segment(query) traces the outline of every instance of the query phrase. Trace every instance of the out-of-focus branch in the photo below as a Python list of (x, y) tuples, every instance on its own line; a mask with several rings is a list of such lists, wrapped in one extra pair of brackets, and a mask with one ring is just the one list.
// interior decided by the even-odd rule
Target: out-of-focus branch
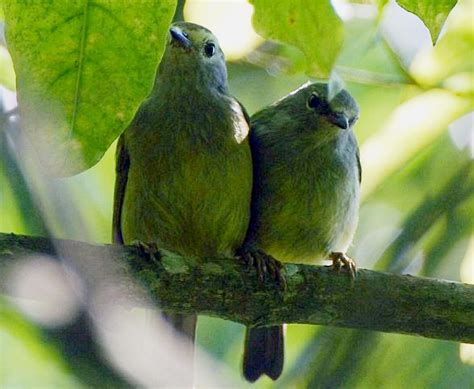
[[(6, 275), (5, 269), (20, 256), (36, 253), (56, 255), (58, 247), (73, 258), (78, 269), (91, 278), (105, 272), (90, 271), (112, 260), (124, 276), (136, 279), (149, 294), (156, 299), (161, 309), (184, 313), (195, 313), (223, 318), (244, 324), (261, 326), (288, 323), (318, 324), (417, 335), (442, 339), (474, 343), (474, 285), (364, 270), (359, 270), (356, 281), (352, 284), (346, 274), (335, 274), (331, 268), (317, 266), (289, 264), (285, 265), (287, 290), (283, 293), (271, 280), (259, 285), (253, 270), (249, 270), (236, 259), (214, 258), (203, 260), (181, 257), (163, 250), (155, 259), (135, 247), (125, 247), (106, 245), (94, 245), (73, 241), (58, 240), (52, 241), (45, 238), (0, 234), (0, 275)], [(117, 285), (127, 295), (128, 285)], [(130, 290), (130, 298), (137, 295)], [(96, 279), (93, 284), (101, 283)]]

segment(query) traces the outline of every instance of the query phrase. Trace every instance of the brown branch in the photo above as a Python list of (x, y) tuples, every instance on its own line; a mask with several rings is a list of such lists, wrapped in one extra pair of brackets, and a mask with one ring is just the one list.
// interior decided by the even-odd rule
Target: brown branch
[[(434, 338), (474, 343), (474, 285), (403, 275), (397, 275), (360, 269), (353, 286), (346, 274), (337, 274), (329, 267), (305, 265), (286, 264), (285, 268), (288, 287), (284, 294), (269, 280), (262, 285), (258, 283), (254, 272), (235, 259), (213, 258), (204, 260), (186, 259), (163, 250), (156, 260), (135, 247), (123, 247), (108, 245), (93, 245), (79, 242), (5, 234), (0, 234), (0, 274), (6, 275), (5, 268), (21, 255), (36, 253), (54, 255), (58, 252), (66, 253), (76, 266), (88, 279), (88, 285), (98, 285), (104, 282), (103, 275), (111, 272), (110, 262), (115, 265), (117, 274), (136, 279), (163, 310), (185, 313), (195, 313), (223, 318), (247, 325), (258, 326), (291, 323), (318, 324), (417, 335)], [(126, 281), (120, 287), (130, 297), (135, 295)], [(0, 275), (0, 292), (3, 281)]]

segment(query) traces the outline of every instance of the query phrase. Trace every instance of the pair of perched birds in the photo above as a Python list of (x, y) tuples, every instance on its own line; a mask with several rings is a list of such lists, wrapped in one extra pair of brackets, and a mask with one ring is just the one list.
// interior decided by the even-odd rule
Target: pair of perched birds
[[(117, 175), (114, 205), (114, 241), (120, 243), (142, 242), (194, 257), (238, 256), (256, 263), (261, 277), (266, 268), (279, 272), (279, 262), (303, 262), (331, 259), (336, 266), (346, 266), (352, 274), (355, 270), (354, 263), (344, 254), (352, 240), (357, 225), (361, 171), (357, 143), (351, 128), (358, 117), (358, 108), (352, 97), (344, 89), (329, 99), (327, 83), (307, 84), (249, 118), (243, 106), (229, 94), (224, 56), (214, 35), (203, 26), (179, 21), (170, 27), (167, 45), (157, 73), (153, 90), (119, 140), (117, 154)], [(281, 326), (248, 329), (247, 333), (243, 367), (245, 379), (253, 382), (263, 374), (277, 380), (283, 368), (283, 331)], [(168, 315), (174, 326), (194, 340), (196, 321), (194, 316)]]

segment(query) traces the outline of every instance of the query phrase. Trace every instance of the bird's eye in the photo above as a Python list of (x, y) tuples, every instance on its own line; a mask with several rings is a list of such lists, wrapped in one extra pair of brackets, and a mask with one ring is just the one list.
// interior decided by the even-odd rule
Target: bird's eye
[(309, 108), (314, 109), (315, 109), (321, 105), (322, 103), (321, 99), (320, 98), (317, 94), (313, 93), (312, 93), (307, 103)]
[(181, 32), (182, 34), (185, 38), (189, 38), (189, 37), (187, 32), (182, 30)]
[(211, 57), (215, 54), (216, 50), (214, 43), (209, 42), (205, 44), (204, 49), (205, 54), (207, 57)]

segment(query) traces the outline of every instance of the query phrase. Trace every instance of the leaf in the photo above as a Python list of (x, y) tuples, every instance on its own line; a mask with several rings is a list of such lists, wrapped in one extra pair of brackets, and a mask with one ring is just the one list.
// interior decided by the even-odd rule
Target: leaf
[[(375, 267), (376, 269), (387, 270), (391, 272), (400, 273), (406, 269), (413, 258), (408, 252), (418, 242), (422, 239), (441, 217), (452, 213), (467, 199), (474, 193), (474, 174), (472, 174), (471, 161), (467, 161), (452, 174), (447, 183), (439, 183), (440, 190), (434, 194), (427, 190), (423, 199), (416, 208), (413, 209), (403, 222), (401, 232), (386, 251)], [(418, 173), (427, 169), (416, 169), (413, 173)], [(406, 188), (409, 180), (408, 177), (404, 179)], [(431, 159), (440, 157), (433, 155)], [(451, 159), (449, 163), (454, 163)], [(460, 165), (457, 162), (455, 166)]]
[(381, 11), (385, 6), (388, 2), (388, 0), (372, 0), (372, 3), (377, 6), (378, 10)]
[(12, 62), (10, 55), (5, 47), (0, 46), (0, 84), (6, 88), (10, 90), (15, 90), (15, 75)]
[(329, 0), (311, 1), (295, 1), (285, 0), (276, 2), (269, 0), (251, 0), (255, 10), (253, 18), (253, 23), (257, 32), (266, 38), (275, 40), (293, 45), (299, 48), (306, 56), (308, 74), (315, 77), (327, 78), (330, 73), (343, 42), (343, 24), (335, 12)]
[(441, 89), (432, 89), (414, 97), (400, 105), (390, 116), (379, 131), (364, 143), (361, 148), (361, 160), (364, 172), (363, 198), (365, 198), (381, 184), (385, 178), (402, 167), (407, 161), (418, 153), (426, 146), (430, 144), (441, 134), (445, 131), (447, 126), (460, 117), (472, 110), (472, 100), (462, 97)]
[(460, 1), (458, 5), (453, 11), (446, 25), (446, 31), (435, 46), (420, 53), (414, 60), (411, 66), (410, 71), (413, 77), (420, 83), (424, 85), (436, 85), (440, 83), (446, 87), (461, 93), (474, 93), (474, 57), (472, 54), (474, 50), (474, 24), (472, 21), (472, 17), (474, 10), (473, 1)]
[(0, 378), (3, 387), (57, 387), (80, 389), (85, 388), (76, 377), (72, 375), (55, 345), (45, 341), (40, 328), (27, 321), (25, 317), (10, 304), (16, 301), (0, 296), (0, 335), (2, 371)]
[(433, 42), (436, 42), (442, 27), (450, 11), (456, 4), (457, 0), (397, 0), (398, 4), (406, 10), (415, 14), (420, 18), (429, 30)]
[(34, 235), (47, 236), (48, 232), (37, 203), (34, 199), (24, 175), (17, 163), (14, 152), (15, 136), (19, 131), (18, 122), (11, 122), (7, 125), (3, 124), (0, 118), (0, 187), (2, 187), (2, 201), (0, 201), (0, 214), (2, 214), (0, 221), (0, 230)]
[(384, 7), (388, 2), (388, 0), (349, 0), (350, 3), (359, 4), (365, 4), (363, 5), (371, 4), (376, 6), (379, 11), (383, 9)]
[(68, 175), (80, 172), (96, 163), (114, 140), (131, 120), (138, 106), (147, 95), (152, 87), (156, 68), (164, 49), (166, 34), (176, 4), (175, 0), (133, 1), (79, 0), (66, 2), (55, 0), (51, 1), (9, 1), (4, 6), (6, 21), (6, 37), (16, 72), (19, 107), (23, 125), (46, 168), (56, 175)]

